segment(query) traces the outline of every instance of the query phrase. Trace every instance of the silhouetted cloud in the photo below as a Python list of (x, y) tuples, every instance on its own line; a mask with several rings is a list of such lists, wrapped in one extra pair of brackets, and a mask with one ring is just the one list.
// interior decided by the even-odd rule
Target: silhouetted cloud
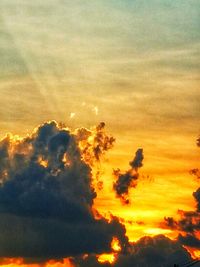
[(200, 212), (200, 188), (198, 188), (196, 192), (193, 193), (193, 195), (197, 203), (197, 211)]
[[(162, 227), (166, 227), (171, 229), (176, 230), (180, 233), (178, 237), (178, 239), (183, 245), (194, 248), (199, 249), (200, 247), (200, 241), (199, 237), (200, 229), (200, 188), (198, 188), (194, 193), (193, 191), (193, 196), (196, 202), (196, 209), (192, 211), (188, 211), (178, 210), (178, 214), (179, 216), (178, 220), (176, 220), (172, 217), (165, 217), (164, 219), (164, 223), (160, 223)], [(199, 170), (200, 169), (194, 169), (189, 173), (196, 175), (198, 174)], [(200, 146), (200, 138), (198, 138), (197, 141), (197, 145)]]
[(122, 173), (120, 169), (116, 169), (113, 173), (116, 179), (116, 180), (113, 185), (113, 188), (116, 193), (116, 196), (120, 198), (124, 204), (128, 204), (129, 202), (128, 194), (129, 192), (129, 188), (138, 186), (137, 185), (137, 181), (139, 177), (138, 169), (142, 167), (143, 165), (143, 157), (144, 159), (143, 152), (143, 148), (142, 150), (141, 148), (137, 150), (134, 159), (129, 164), (131, 168), (127, 171), (123, 173)]
[(200, 147), (200, 135), (197, 139), (197, 146)]
[(178, 237), (178, 239), (182, 245), (194, 248), (198, 250), (200, 249), (200, 242), (199, 237), (198, 239), (195, 235), (191, 234), (185, 234), (187, 235), (183, 234), (185, 235), (180, 234)]
[[(103, 217), (96, 219), (93, 214), (93, 201), (96, 196), (96, 192), (92, 185), (92, 173), (90, 165), (86, 162), (79, 146), (80, 137), (67, 129), (61, 127), (54, 121), (39, 126), (31, 135), (22, 139), (10, 136), (5, 137), (0, 143), (1, 166), (0, 207), (1, 220), (0, 221), (0, 257), (6, 257), (55, 258), (86, 253), (99, 253), (111, 251), (110, 244), (114, 235), (118, 238), (122, 246), (125, 247), (127, 243), (127, 239), (125, 235), (125, 228), (115, 217), (109, 222)], [(105, 131), (102, 137), (101, 132), (105, 125), (101, 124), (97, 130), (95, 141), (94, 154), (99, 161), (100, 154), (109, 148), (104, 142), (107, 137)], [(85, 141), (87, 144), (87, 136), (85, 136)]]
[(181, 263), (191, 261), (190, 255), (187, 250), (183, 248), (179, 242), (170, 240), (170, 239), (162, 235), (160, 235), (153, 237), (144, 237), (139, 240), (131, 245), (128, 252), (123, 254), (119, 253), (117, 257), (115, 262), (111, 264), (107, 263), (102, 263), (98, 262), (97, 257), (93, 255), (80, 259), (76, 259), (77, 266), (84, 267), (128, 267), (132, 266), (155, 267), (157, 266), (162, 267), (166, 267), (173, 266), (174, 263)]
[(179, 242), (173, 241), (163, 235), (159, 235), (154, 237), (144, 237), (139, 240), (133, 247), (133, 251), (131, 252), (129, 256), (123, 255), (119, 257), (114, 267), (143, 266), (153, 267), (160, 266), (158, 267), (165, 266), (173, 266), (174, 263), (178, 263), (186, 261), (191, 259), (189, 253), (181, 246)]
[[(199, 188), (194, 194), (197, 204), (197, 210), (193, 212), (182, 212), (182, 220), (176, 221), (172, 218), (165, 218), (165, 224), (169, 227), (181, 231), (185, 235), (180, 235), (176, 242), (162, 235), (154, 237), (144, 237), (135, 243), (130, 244), (126, 236), (126, 230), (117, 217), (111, 216), (109, 221), (97, 213), (98, 219), (94, 214), (93, 202), (97, 195), (93, 183), (93, 175), (91, 167), (95, 162), (99, 162), (102, 156), (113, 146), (114, 138), (106, 133), (105, 124), (101, 123), (93, 129), (80, 128), (72, 132), (63, 125), (58, 125), (54, 120), (39, 126), (32, 133), (24, 138), (8, 135), (0, 141), (0, 230), (0, 257), (24, 257), (26, 262), (43, 262), (50, 258), (59, 259), (72, 256), (74, 264), (78, 267), (104, 267), (147, 266), (151, 267), (166, 266), (175, 262), (190, 260), (190, 256), (180, 243), (198, 247), (199, 241), (194, 234), (199, 228)], [(136, 187), (139, 175), (138, 170), (142, 167), (143, 159), (143, 149), (137, 149), (134, 159), (130, 163), (130, 169), (124, 173), (119, 170), (115, 171), (117, 181), (113, 184), (118, 198), (128, 202), (129, 187)], [(98, 255), (103, 253), (114, 253), (116, 259), (114, 264), (98, 262)], [(122, 250), (118, 253), (110, 247), (114, 236), (118, 239)]]
[(91, 165), (95, 164), (94, 163), (94, 162), (98, 162), (103, 155), (110, 149), (112, 148), (115, 141), (115, 138), (112, 136), (107, 134), (105, 130), (105, 124), (106, 123), (102, 122), (100, 124), (95, 127), (91, 130), (84, 128), (77, 129), (76, 134), (76, 138), (80, 143), (80, 148), (85, 161)]
[(165, 228), (166, 227), (177, 231), (180, 233), (178, 237), (178, 239), (182, 244), (183, 245), (197, 249), (200, 248), (200, 242), (198, 232), (199, 234), (200, 228), (200, 222), (199, 201), (199, 195), (200, 189), (197, 190), (197, 191), (193, 193), (194, 198), (195, 197), (197, 204), (197, 209), (194, 211), (187, 211), (179, 210), (178, 212), (179, 218), (180, 219), (176, 220), (172, 217), (165, 217), (164, 219), (164, 223), (161, 223), (161, 226)]

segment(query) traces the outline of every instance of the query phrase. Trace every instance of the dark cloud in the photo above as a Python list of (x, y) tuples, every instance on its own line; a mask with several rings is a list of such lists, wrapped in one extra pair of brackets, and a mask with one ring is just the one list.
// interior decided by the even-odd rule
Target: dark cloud
[(172, 229), (177, 229), (177, 223), (174, 219), (173, 217), (164, 217), (164, 223), (161, 223), (161, 226), (165, 226), (165, 225)]
[(0, 182), (4, 182), (2, 181), (4, 180), (6, 175), (6, 171), (5, 171), (9, 166), (9, 156), (8, 152), (9, 144), (9, 138), (7, 135), (7, 137), (3, 139), (0, 143)]
[(197, 146), (199, 146), (200, 148), (200, 135), (197, 140)]
[(193, 195), (197, 203), (197, 211), (200, 212), (200, 188), (198, 188), (196, 192), (193, 193)]
[[(199, 188), (194, 194), (197, 204), (197, 210), (192, 213), (183, 212), (181, 221), (176, 222), (173, 218), (166, 218), (165, 222), (170, 228), (181, 229), (186, 235), (180, 235), (178, 241), (172, 241), (164, 236), (144, 237), (134, 244), (129, 244), (126, 235), (126, 229), (115, 216), (108, 220), (98, 214), (98, 219), (94, 215), (93, 203), (96, 196), (96, 192), (93, 183), (94, 178), (91, 166), (100, 160), (113, 145), (114, 138), (106, 133), (104, 123), (100, 123), (97, 127), (90, 130), (84, 128), (78, 129), (73, 133), (63, 125), (59, 125), (54, 121), (42, 124), (32, 134), (24, 138), (14, 137), (9, 135), (0, 141), (0, 253), (0, 257), (15, 258), (21, 257), (25, 258), (25, 262), (45, 262), (48, 258), (59, 259), (66, 257), (73, 257), (74, 264), (80, 267), (113, 267), (147, 266), (152, 267), (161, 266), (166, 267), (177, 262), (190, 260), (190, 256), (180, 243), (185, 244), (189, 242), (198, 246), (198, 240), (194, 240), (195, 233), (199, 228)], [(117, 196), (127, 203), (128, 199), (129, 187), (136, 187), (139, 176), (138, 170), (142, 167), (143, 157), (143, 149), (138, 149), (134, 158), (130, 163), (130, 169), (124, 173), (119, 170), (115, 171), (116, 180), (114, 187)], [(98, 262), (98, 255), (103, 253), (115, 253), (116, 261), (112, 264)], [(113, 237), (117, 238), (121, 246), (121, 250), (118, 254), (112, 250), (111, 245)]]
[(191, 260), (191, 258), (188, 252), (181, 246), (179, 242), (173, 241), (163, 235), (159, 235), (154, 237), (145, 237), (141, 238), (138, 242), (136, 242), (131, 253), (127, 256), (128, 255), (123, 255), (119, 257), (114, 267), (126, 267), (133, 266), (154, 267), (158, 266), (160, 267), (169, 266), (173, 266), (174, 263), (178, 263)]
[(116, 179), (116, 180), (113, 185), (113, 188), (116, 193), (116, 196), (120, 198), (124, 204), (128, 204), (129, 202), (128, 194), (129, 192), (129, 188), (138, 186), (137, 185), (137, 181), (139, 177), (138, 169), (144, 165), (142, 163), (144, 158), (143, 153), (143, 148), (142, 150), (141, 148), (137, 150), (134, 159), (129, 164), (131, 168), (127, 171), (124, 173), (122, 173), (120, 169), (116, 169), (113, 173)]
[[(165, 217), (164, 219), (164, 223), (161, 224), (161, 226), (166, 227), (172, 229), (176, 229), (180, 233), (178, 237), (178, 239), (183, 245), (194, 248), (199, 249), (200, 247), (200, 238), (199, 240), (200, 232), (200, 188), (198, 188), (194, 193), (193, 191), (193, 196), (196, 202), (196, 210), (190, 211), (188, 211), (178, 210), (178, 214), (179, 216), (178, 220), (176, 220), (172, 217)], [(190, 171), (191, 174), (197, 176), (198, 179), (199, 177), (199, 169), (194, 169)], [(197, 145), (200, 146), (200, 138), (198, 138), (197, 141)]]
[(179, 242), (170, 240), (170, 239), (162, 235), (160, 235), (153, 237), (144, 237), (129, 247), (129, 252), (122, 254), (120, 252), (116, 258), (116, 260), (113, 264), (105, 263), (103, 264), (98, 262), (97, 257), (94, 255), (81, 259), (77, 260), (77, 266), (84, 267), (111, 267), (109, 266), (118, 267), (128, 267), (132, 266), (141, 267), (139, 266), (148, 267), (167, 267), (174, 266), (175, 263), (179, 264), (191, 261), (190, 255), (187, 250), (183, 248)]
[[(199, 206), (199, 202), (198, 202), (197, 209), (196, 211), (184, 211), (180, 210), (178, 211), (179, 217), (178, 221), (171, 217), (168, 217), (164, 218), (164, 222), (160, 225), (165, 228), (166, 227), (175, 230), (177, 230), (180, 234), (178, 237), (178, 239), (183, 245), (194, 248), (200, 248), (199, 231), (200, 233), (200, 217)], [(193, 194), (197, 200), (198, 200), (199, 194), (199, 188), (197, 191), (193, 193)]]
[(190, 172), (190, 174), (194, 176), (194, 178), (195, 176), (197, 180), (200, 180), (200, 169), (196, 168), (195, 169), (191, 169)]
[[(40, 126), (34, 131), (32, 135), (23, 139), (7, 137), (0, 142), (1, 168), (0, 172), (1, 176), (0, 197), (0, 214), (1, 218), (0, 223), (0, 257), (56, 258), (86, 253), (101, 253), (111, 251), (110, 244), (114, 235), (118, 238), (122, 246), (125, 247), (127, 243), (127, 239), (125, 235), (125, 229), (115, 217), (109, 222), (104, 218), (95, 219), (93, 212), (93, 201), (96, 196), (96, 192), (92, 185), (92, 173), (90, 165), (85, 160), (79, 145), (79, 137), (68, 130), (59, 126), (53, 121)], [(104, 130), (103, 137), (98, 137), (95, 141), (95, 151), (99, 144), (98, 161), (100, 158), (100, 154), (107, 150), (108, 146), (102, 144), (107, 135)], [(101, 125), (97, 132), (102, 131), (105, 125)], [(85, 143), (87, 143), (87, 138), (85, 135)]]
[[(190, 170), (190, 174), (196, 177), (198, 181), (199, 179), (200, 181), (200, 169), (196, 168)], [(197, 146), (200, 147), (200, 137), (199, 137), (196, 142)]]
[(195, 235), (191, 234), (188, 234), (184, 235), (180, 234), (178, 237), (178, 239), (182, 245), (194, 248), (198, 250), (199, 248), (200, 250), (200, 242), (199, 237), (198, 239)]
[(85, 128), (81, 128), (76, 131), (76, 137), (78, 141), (79, 141), (81, 145), (80, 148), (85, 161), (91, 164), (92, 166), (96, 161), (100, 161), (100, 159), (108, 150), (112, 148), (115, 141), (115, 137), (108, 135), (105, 131), (105, 123), (101, 122), (98, 126), (93, 129), (93, 131), (89, 130)]
[(136, 170), (141, 167), (143, 166), (143, 162), (142, 164), (144, 158), (143, 153), (143, 148), (142, 150), (141, 148), (137, 150), (134, 158), (132, 162), (130, 162), (130, 166), (134, 169)]
[(125, 242), (124, 233), (125, 235), (125, 229), (120, 225), (118, 221), (113, 221), (109, 223), (105, 220), (94, 220), (90, 222), (87, 222), (82, 219), (78, 222), (68, 222), (67, 220), (63, 221), (55, 219), (34, 217), (34, 218), (26, 216), (21, 217), (13, 215), (1, 214), (0, 229), (1, 227), (0, 242), (0, 257), (14, 257), (37, 258), (60, 258), (68, 256), (74, 256), (79, 254), (92, 253), (102, 253), (111, 251), (110, 246), (113, 236), (117, 236), (121, 241)]
[(93, 168), (93, 185), (95, 186), (96, 190), (102, 190), (104, 185), (102, 180), (101, 179), (102, 170), (101, 168), (100, 161), (104, 157), (105, 153), (113, 147), (115, 140), (116, 139), (112, 136), (107, 134), (105, 130), (105, 124), (106, 123), (102, 122), (100, 124), (95, 127), (91, 130), (89, 130), (85, 128), (81, 128), (76, 130), (76, 140), (78, 141), (81, 152), (81, 154), (85, 162), (89, 164), (89, 165), (93, 167), (95, 166), (95, 168)]

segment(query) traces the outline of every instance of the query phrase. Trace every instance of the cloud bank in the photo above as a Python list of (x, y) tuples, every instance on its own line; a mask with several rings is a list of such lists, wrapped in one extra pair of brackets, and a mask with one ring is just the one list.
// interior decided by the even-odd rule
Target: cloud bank
[(80, 149), (79, 142), (85, 143), (87, 147), (89, 142), (87, 139), (92, 136), (92, 132), (85, 130), (78, 130), (75, 134), (53, 121), (45, 123), (37, 128), (31, 135), (22, 139), (10, 136), (5, 137), (0, 143), (1, 166), (0, 173), (1, 180), (0, 193), (0, 214), (1, 218), (0, 223), (0, 257), (51, 258), (56, 258), (87, 253), (97, 253), (108, 252), (111, 250), (110, 246), (113, 236), (117, 237), (123, 248), (127, 243), (124, 226), (115, 218), (109, 221), (102, 217), (95, 218), (93, 210), (93, 202), (96, 195), (95, 189), (92, 185), (92, 173), (91, 168), (86, 159), (91, 152), (91, 159), (95, 157), (98, 161), (104, 152), (111, 146), (112, 140), (101, 130), (105, 127), (105, 123), (101, 123), (94, 132), (95, 146), (85, 149)]
[[(82, 128), (71, 131), (63, 125), (51, 121), (38, 126), (32, 133), (24, 138), (17, 136), (8, 135), (0, 141), (0, 249), (0, 259), (9, 258), (23, 258), (26, 263), (36, 262), (41, 266), (48, 266), (43, 263), (51, 259), (66, 262), (72, 266), (81, 267), (114, 267), (145, 266), (152, 267), (161, 266), (166, 267), (176, 262), (191, 260), (190, 254), (181, 246), (193, 241), (194, 247), (200, 247), (194, 234), (199, 228), (199, 212), (200, 188), (193, 194), (197, 202), (197, 210), (192, 213), (182, 212), (182, 221), (177, 222), (172, 218), (166, 218), (165, 223), (172, 228), (179, 229), (188, 234), (184, 236), (180, 235), (178, 240), (173, 241), (162, 235), (151, 237), (144, 237), (134, 243), (128, 243), (125, 226), (120, 223), (118, 218), (113, 216), (108, 220), (94, 210), (94, 200), (97, 195), (94, 185), (94, 178), (91, 166), (100, 161), (107, 151), (112, 148), (115, 139), (106, 133), (104, 122), (91, 129)], [(139, 148), (136, 152), (134, 159), (129, 163), (130, 169), (123, 173), (119, 170), (114, 171), (115, 180), (113, 187), (118, 197), (127, 204), (129, 189), (136, 186), (139, 175), (138, 171), (143, 165), (143, 149)], [(107, 254), (112, 256), (116, 259), (112, 262), (99, 260), (100, 254)], [(113, 238), (118, 241), (120, 249), (116, 251), (112, 245)], [(62, 258), (69, 258), (66, 261)]]

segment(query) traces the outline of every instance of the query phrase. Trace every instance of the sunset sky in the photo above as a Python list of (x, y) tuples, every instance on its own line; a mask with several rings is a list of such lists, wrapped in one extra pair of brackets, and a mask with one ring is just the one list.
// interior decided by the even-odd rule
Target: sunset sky
[[(58, 137), (67, 142), (62, 135), (65, 130), (71, 139), (78, 142), (76, 149), (80, 149), (81, 157), (87, 166), (83, 167), (80, 158), (77, 162), (85, 169), (92, 168), (93, 176), (100, 170), (99, 180), (104, 182), (101, 191), (94, 185), (97, 196), (91, 198), (94, 203), (87, 203), (89, 209), (98, 211), (105, 228), (112, 225), (112, 215), (117, 217), (120, 225), (124, 223), (129, 242), (135, 242), (136, 246), (143, 246), (138, 239), (148, 236), (156, 240), (156, 235), (175, 240), (177, 247), (181, 244), (187, 247), (194, 256), (199, 257), (200, 239), (200, 193), (193, 194), (199, 187), (200, 181), (196, 175), (191, 175), (190, 170), (199, 167), (200, 150), (196, 141), (200, 133), (200, 52), (200, 0), (45, 0), (41, 1), (15, 0), (0, 0), (0, 139), (0, 211), (1, 227), (5, 227), (7, 220), (12, 222), (12, 216), (16, 217), (13, 222), (18, 228), (33, 216), (36, 221), (40, 219), (33, 202), (27, 202), (26, 213), (17, 206), (11, 208), (4, 199), (6, 194), (11, 194), (14, 200), (15, 193), (6, 185), (9, 180), (14, 181), (19, 174), (27, 168), (25, 178), (29, 179), (28, 163), (32, 166), (33, 154), (37, 159), (37, 163), (48, 172), (51, 164), (51, 174), (56, 168), (50, 145), (38, 151), (37, 144), (41, 128), (53, 127), (45, 142)], [(68, 257), (74, 257), (74, 252), (70, 254), (66, 247), (66, 252), (48, 257), (44, 255), (46, 267), (75, 266), (85, 267), (107, 266), (104, 261), (90, 259), (90, 253), (85, 250), (77, 252), (79, 256), (87, 253), (89, 259), (81, 258), (78, 263), (71, 261)], [(11, 266), (31, 264), (37, 266), (43, 263), (37, 257), (8, 252), (4, 234), (0, 235), (0, 265)], [(128, 189), (129, 204), (123, 204), (113, 187), (117, 178), (112, 174), (115, 169), (120, 169), (121, 174), (137, 172), (139, 176), (135, 188)], [(98, 130), (104, 136), (115, 137), (115, 142), (108, 149), (102, 146), (102, 153), (100, 161), (92, 154), (96, 144), (105, 139), (94, 141)], [(129, 259), (123, 263), (122, 251), (116, 262), (116, 267), (132, 267), (129, 262), (133, 259), (133, 264), (145, 267), (145, 262), (141, 263), (133, 253), (134, 245)], [(129, 166), (139, 148), (143, 149), (143, 166), (138, 168)], [(180, 220), (190, 216), (185, 211), (193, 212), (192, 221), (195, 230), (187, 233)], [(62, 158), (66, 170), (77, 159), (71, 151), (73, 146), (70, 142), (69, 163)], [(108, 257), (116, 257), (117, 250), (112, 253), (102, 247), (101, 251), (92, 251), (92, 255), (109, 254)], [(85, 137), (81, 144), (78, 128), (90, 129), (90, 137)], [(191, 246), (181, 241), (180, 235), (195, 238), (196, 244)], [(177, 222), (172, 225), (165, 225), (164, 217), (170, 217)], [(24, 156), (21, 165), (15, 162), (20, 153)], [(97, 125), (104, 121), (106, 126), (99, 130)], [(56, 216), (68, 223), (67, 219), (62, 217), (62, 212)], [(63, 122), (66, 127), (58, 125), (51, 121)], [(89, 154), (85, 155), (84, 148), (89, 145)], [(96, 158), (92, 164), (85, 156)], [(27, 134), (31, 139), (29, 148), (27, 144)], [(7, 232), (12, 225), (8, 222), (8, 228), (0, 231)], [(9, 133), (19, 137), (4, 137)], [(62, 176), (69, 175), (62, 169)], [(149, 267), (157, 267), (156, 262)], [(66, 260), (57, 262), (61, 257)], [(34, 260), (26, 261), (26, 257)], [(70, 129), (69, 135), (66, 128)], [(46, 153), (51, 153), (47, 158)], [(23, 148), (19, 148), (19, 142)]]

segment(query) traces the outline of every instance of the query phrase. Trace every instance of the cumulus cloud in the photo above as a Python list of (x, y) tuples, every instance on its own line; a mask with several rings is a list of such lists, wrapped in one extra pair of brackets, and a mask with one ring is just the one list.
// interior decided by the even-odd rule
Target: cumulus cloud
[[(92, 185), (92, 173), (90, 164), (85, 160), (83, 143), (88, 144), (88, 138), (93, 134), (88, 130), (82, 130), (83, 133), (80, 138), (80, 130), (74, 133), (52, 121), (45, 123), (37, 128), (31, 135), (23, 138), (8, 136), (1, 140), (0, 145), (1, 164), (0, 175), (1, 184), (0, 187), (0, 214), (1, 218), (0, 223), (0, 257), (55, 258), (87, 253), (101, 253), (111, 251), (110, 244), (114, 236), (116, 236), (124, 248), (127, 243), (124, 226), (115, 218), (108, 222), (105, 218), (101, 217), (95, 219), (93, 211), (93, 203), (96, 193)], [(96, 129), (93, 145), (95, 146), (87, 150), (87, 157), (89, 157), (89, 153), (99, 161), (101, 156), (111, 146), (112, 140), (108, 138), (104, 130), (105, 124), (101, 123)], [(82, 149), (79, 145), (82, 140)], [(105, 144), (108, 140), (109, 145)]]
[(113, 188), (116, 193), (116, 196), (121, 199), (124, 204), (128, 204), (129, 202), (128, 194), (129, 192), (129, 188), (136, 187), (137, 185), (137, 181), (139, 177), (138, 169), (142, 167), (143, 165), (143, 160), (144, 158), (143, 153), (143, 149), (140, 148), (136, 151), (134, 159), (133, 159), (129, 164), (131, 168), (127, 171), (123, 173), (122, 173), (120, 169), (118, 169), (114, 170), (113, 174), (114, 174), (116, 180), (113, 185)]
[[(192, 213), (183, 212), (182, 216), (183, 220), (178, 222), (171, 218), (166, 219), (167, 227), (181, 228), (187, 235), (180, 235), (177, 241), (173, 241), (164, 236), (144, 237), (137, 242), (130, 244), (126, 236), (126, 230), (117, 217), (111, 217), (109, 221), (94, 211), (93, 204), (97, 194), (93, 184), (94, 179), (92, 167), (102, 159), (107, 151), (112, 148), (115, 139), (106, 133), (104, 122), (91, 129), (81, 128), (72, 132), (63, 125), (58, 125), (54, 120), (38, 126), (32, 133), (24, 138), (17, 136), (8, 135), (0, 141), (0, 249), (0, 258), (24, 258), (26, 262), (44, 262), (48, 259), (58, 259), (70, 257), (73, 265), (79, 267), (106, 267), (147, 266), (152, 267), (161, 266), (166, 267), (173, 263), (190, 260), (190, 256), (180, 243), (184, 244), (193, 243), (197, 248), (199, 244), (194, 234), (199, 228), (199, 188), (194, 194), (197, 204), (197, 210)], [(133, 160), (129, 163), (130, 169), (123, 173), (119, 170), (114, 171), (116, 180), (113, 186), (117, 196), (128, 204), (128, 198), (129, 188), (136, 186), (139, 175), (138, 171), (143, 166), (143, 149), (138, 149)], [(99, 262), (98, 256), (103, 253), (112, 253), (116, 260), (111, 264), (107, 262)], [(121, 250), (116, 252), (111, 246), (114, 237), (118, 239)]]

